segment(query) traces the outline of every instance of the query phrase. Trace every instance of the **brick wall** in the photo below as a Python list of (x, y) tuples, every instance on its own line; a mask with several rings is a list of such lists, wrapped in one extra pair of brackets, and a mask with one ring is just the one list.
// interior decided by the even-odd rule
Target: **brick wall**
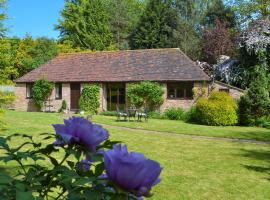
[[(15, 110), (22, 111), (30, 111), (30, 112), (34, 111), (38, 111), (37, 107), (36, 107), (33, 99), (27, 99), (26, 96), (26, 84), (24, 83), (20, 83), (16, 85), (15, 90), (16, 99), (15, 102)], [(58, 100), (55, 99), (55, 90), (54, 88), (48, 102), (52, 107), (51, 106), (51, 111), (56, 111), (56, 112), (61, 108), (62, 102), (63, 100), (67, 100), (66, 101), (69, 109), (70, 105), (70, 86), (68, 83), (64, 83), (63, 85), (62, 83), (62, 99)]]
[(228, 85), (227, 85), (220, 83), (216, 83), (218, 82), (214, 83), (212, 87), (212, 91), (219, 91), (223, 89), (225, 89), (229, 90), (229, 94), (235, 99), (240, 99), (241, 96), (244, 95), (244, 91), (241, 90)]
[(34, 102), (33, 99), (27, 99), (26, 96), (26, 84), (24, 83), (19, 83), (21, 84), (17, 84), (15, 88), (15, 92), (16, 98), (14, 106), (15, 110), (22, 111), (28, 111), (32, 112), (33, 111), (37, 111), (37, 107), (36, 107)]
[[(188, 109), (194, 105), (195, 105), (197, 100), (196, 98), (191, 100), (189, 99), (168, 99), (167, 96), (167, 83), (162, 83), (162, 85), (164, 92), (163, 96), (164, 100), (164, 103), (161, 105), (160, 110), (162, 112), (163, 112), (167, 109), (171, 107), (176, 107), (174, 108), (180, 107), (187, 110)], [(208, 90), (209, 84), (204, 84), (200, 82), (195, 82), (194, 84), (194, 88), (200, 88), (205, 87), (205, 88), (208, 94)], [(181, 84), (180, 82), (179, 84)]]
[[(37, 111), (37, 109), (34, 103), (33, 99), (26, 99), (26, 84), (21, 83), (16, 85), (16, 89), (15, 90), (16, 96), (15, 109), (21, 111)], [(164, 98), (164, 102), (160, 107), (160, 111), (163, 112), (168, 108), (173, 107), (181, 107), (185, 109), (189, 108), (196, 103), (196, 99), (191, 100), (173, 99), (167, 99), (167, 83), (161, 83), (162, 86), (164, 91), (163, 98)], [(55, 99), (55, 89), (53, 89), (50, 99), (50, 105), (52, 105), (51, 110), (57, 112), (61, 107), (63, 99), (64, 100), (66, 100), (69, 109), (70, 107), (70, 85), (69, 83), (65, 83), (63, 84), (62, 85), (62, 99), (60, 100)], [(106, 94), (107, 96), (106, 88), (106, 84), (100, 84), (100, 107), (97, 111), (101, 112), (107, 109), (107, 103)], [(203, 84), (199, 82), (197, 82), (193, 84), (195, 88), (206, 87), (206, 88), (208, 92), (208, 85), (203, 86)], [(81, 84), (81, 91), (85, 85), (87, 85), (88, 84), (85, 83)], [(128, 89), (129, 83), (127, 83), (126, 86), (126, 90)], [(127, 104), (127, 108), (129, 104), (127, 100), (126, 99)]]

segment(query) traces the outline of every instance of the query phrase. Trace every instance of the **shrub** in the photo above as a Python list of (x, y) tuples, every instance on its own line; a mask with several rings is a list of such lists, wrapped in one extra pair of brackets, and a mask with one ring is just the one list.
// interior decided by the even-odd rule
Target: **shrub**
[(53, 85), (52, 83), (44, 79), (42, 79), (35, 82), (33, 87), (32, 90), (33, 94), (33, 98), (35, 102), (35, 103), (39, 110), (42, 110), (46, 101), (50, 96), (54, 86)]
[(196, 115), (196, 107), (194, 106), (192, 106), (189, 110), (184, 113), (183, 120), (190, 123), (194, 123), (198, 122)]
[(269, 117), (263, 117), (257, 120), (255, 125), (259, 127), (261, 127), (265, 128), (270, 129), (270, 121)]
[(59, 112), (63, 112), (63, 111), (67, 110), (67, 104), (66, 100), (63, 100), (62, 102), (61, 109), (60, 107)]
[(214, 92), (210, 97), (209, 99), (203, 98), (198, 101), (196, 106), (195, 109), (195, 117), (197, 122), (201, 124), (207, 125), (220, 126), (224, 126), (233, 125), (237, 124), (238, 120), (237, 111), (237, 104), (229, 94), (222, 92)]
[(79, 101), (79, 105), (81, 110), (87, 112), (91, 113), (92, 114), (97, 114), (99, 106), (100, 106), (99, 100), (100, 92), (100, 87), (97, 85), (88, 85), (90, 86), (85, 86), (82, 91), (82, 94)]
[(115, 111), (104, 111), (100, 113), (100, 115), (107, 116), (117, 116), (117, 112)]
[(185, 111), (181, 108), (171, 108), (167, 109), (164, 113), (164, 115), (167, 119), (174, 120), (182, 120), (184, 119), (184, 115)]
[(150, 108), (152, 110), (163, 103), (163, 92), (164, 94), (162, 87), (158, 84), (160, 83), (146, 81), (140, 83), (130, 84), (127, 90), (127, 96), (130, 103), (135, 105), (137, 107), (142, 107), (142, 106)]
[(0, 91), (0, 108), (7, 108), (9, 106), (14, 102), (15, 98), (15, 94), (12, 92), (4, 92)]
[(148, 117), (154, 119), (165, 119), (165, 117), (162, 113), (155, 111), (150, 112), (148, 113)]

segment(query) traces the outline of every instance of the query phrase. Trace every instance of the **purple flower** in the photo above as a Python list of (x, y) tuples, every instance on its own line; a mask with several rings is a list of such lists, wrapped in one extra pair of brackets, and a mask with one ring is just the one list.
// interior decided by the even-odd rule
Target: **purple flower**
[(86, 171), (90, 170), (91, 164), (92, 164), (91, 160), (87, 159), (85, 159), (81, 161), (80, 162), (78, 165), (79, 170)]
[(54, 142), (55, 145), (59, 145), (70, 144), (78, 143), (83, 145), (91, 151), (95, 152), (98, 145), (109, 138), (109, 136), (108, 131), (103, 128), (99, 125), (93, 123), (83, 118), (79, 117), (73, 117), (67, 120), (64, 120), (64, 124), (57, 124), (53, 125), (57, 135), (61, 137), (62, 140), (58, 139)]
[(109, 150), (104, 153), (105, 167), (108, 178), (118, 185), (118, 186), (127, 191), (130, 192), (138, 197), (149, 196), (151, 188), (160, 182), (159, 176), (161, 172), (162, 168), (161, 168), (159, 163), (155, 161), (148, 159), (142, 154), (133, 152), (129, 153), (126, 146), (118, 144), (119, 145), (114, 145), (113, 149)]

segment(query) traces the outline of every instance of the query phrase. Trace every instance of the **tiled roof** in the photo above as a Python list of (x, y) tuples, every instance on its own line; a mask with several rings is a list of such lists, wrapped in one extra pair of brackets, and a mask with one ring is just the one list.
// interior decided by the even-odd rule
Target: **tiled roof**
[(151, 81), (207, 81), (211, 79), (190, 59), (179, 49), (173, 48), (175, 49), (157, 49), (137, 50), (115, 51), (107, 52), (81, 53), (62, 54), (45, 64), (16, 80), (16, 82), (33, 82), (39, 79), (44, 78), (54, 82), (123, 82), (150, 80)]

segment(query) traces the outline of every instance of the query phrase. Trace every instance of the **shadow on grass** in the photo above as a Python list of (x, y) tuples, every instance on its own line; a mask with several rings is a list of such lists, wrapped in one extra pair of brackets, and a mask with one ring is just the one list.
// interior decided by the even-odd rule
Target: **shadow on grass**
[(268, 131), (266, 132), (259, 131), (247, 132), (236, 132), (236, 136), (239, 135), (239, 138), (243, 138), (253, 140), (261, 141), (270, 142), (270, 129), (268, 133)]
[(265, 163), (261, 165), (241, 165), (244, 167), (249, 170), (255, 171), (257, 172), (269, 174), (268, 175), (267, 179), (270, 181), (270, 150), (242, 150), (244, 151), (243, 156), (262, 161), (266, 162)]

